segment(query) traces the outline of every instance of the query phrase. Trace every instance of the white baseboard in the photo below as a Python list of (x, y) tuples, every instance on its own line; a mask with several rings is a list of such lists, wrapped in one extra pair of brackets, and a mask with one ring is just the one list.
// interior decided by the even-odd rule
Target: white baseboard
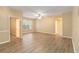
[(4, 42), (0, 42), (0, 44), (2, 44), (10, 42), (10, 40)]
[(75, 46), (73, 40), (72, 41), (74, 52), (74, 53), (78, 53), (77, 52), (75, 48)]
[[(38, 32), (41, 33), (50, 34), (59, 35), (55, 33), (54, 33), (42, 32)], [(60, 35), (59, 36), (72, 39), (72, 37)]]
[(63, 37), (72, 39), (72, 37), (66, 36), (61, 36)]
[(65, 38), (69, 38), (72, 39), (72, 37), (61, 35), (55, 33), (53, 34), (58, 35)]
[(72, 41), (73, 45), (74, 53), (77, 53), (77, 51), (76, 51), (74, 43)]
[(37, 32), (40, 33), (50, 34), (54, 34), (53, 33), (43, 32)]

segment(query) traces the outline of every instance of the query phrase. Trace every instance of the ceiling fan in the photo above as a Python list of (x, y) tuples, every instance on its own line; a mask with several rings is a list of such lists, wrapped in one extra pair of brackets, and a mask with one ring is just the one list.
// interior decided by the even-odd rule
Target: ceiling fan
[(36, 12), (38, 13), (35, 13), (36, 18), (38, 19), (42, 19), (43, 16), (46, 16), (46, 14), (41, 12)]

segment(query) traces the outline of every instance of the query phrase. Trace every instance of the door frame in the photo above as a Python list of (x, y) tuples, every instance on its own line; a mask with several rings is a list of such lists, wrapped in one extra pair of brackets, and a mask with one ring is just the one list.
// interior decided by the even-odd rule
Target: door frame
[[(10, 17), (10, 26), (9, 24), (10, 28), (10, 32), (9, 30), (10, 34), (10, 38), (11, 38), (11, 18), (20, 19), (20, 29), (19, 27), (20, 31), (20, 35), (19, 33), (20, 37), (19, 38), (17, 37), (15, 38), (21, 39), (21, 18), (14, 17)], [(16, 35), (15, 34), (15, 36), (16, 36)], [(10, 39), (10, 40), (11, 40), (12, 39)]]

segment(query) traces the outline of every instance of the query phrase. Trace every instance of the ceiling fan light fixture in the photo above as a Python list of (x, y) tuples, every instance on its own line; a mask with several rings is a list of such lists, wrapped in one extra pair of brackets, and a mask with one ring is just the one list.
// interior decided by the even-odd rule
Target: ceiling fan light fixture
[(38, 18), (37, 16), (38, 19), (42, 19), (43, 15), (44, 16), (46, 15), (40, 12), (36, 13), (38, 14)]

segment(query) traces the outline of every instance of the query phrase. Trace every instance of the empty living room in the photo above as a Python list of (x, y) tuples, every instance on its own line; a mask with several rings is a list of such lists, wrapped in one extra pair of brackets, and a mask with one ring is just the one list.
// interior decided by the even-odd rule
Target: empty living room
[(75, 53), (79, 52), (79, 19), (78, 21), (79, 17), (79, 7), (77, 6), (0, 6), (0, 53)]

